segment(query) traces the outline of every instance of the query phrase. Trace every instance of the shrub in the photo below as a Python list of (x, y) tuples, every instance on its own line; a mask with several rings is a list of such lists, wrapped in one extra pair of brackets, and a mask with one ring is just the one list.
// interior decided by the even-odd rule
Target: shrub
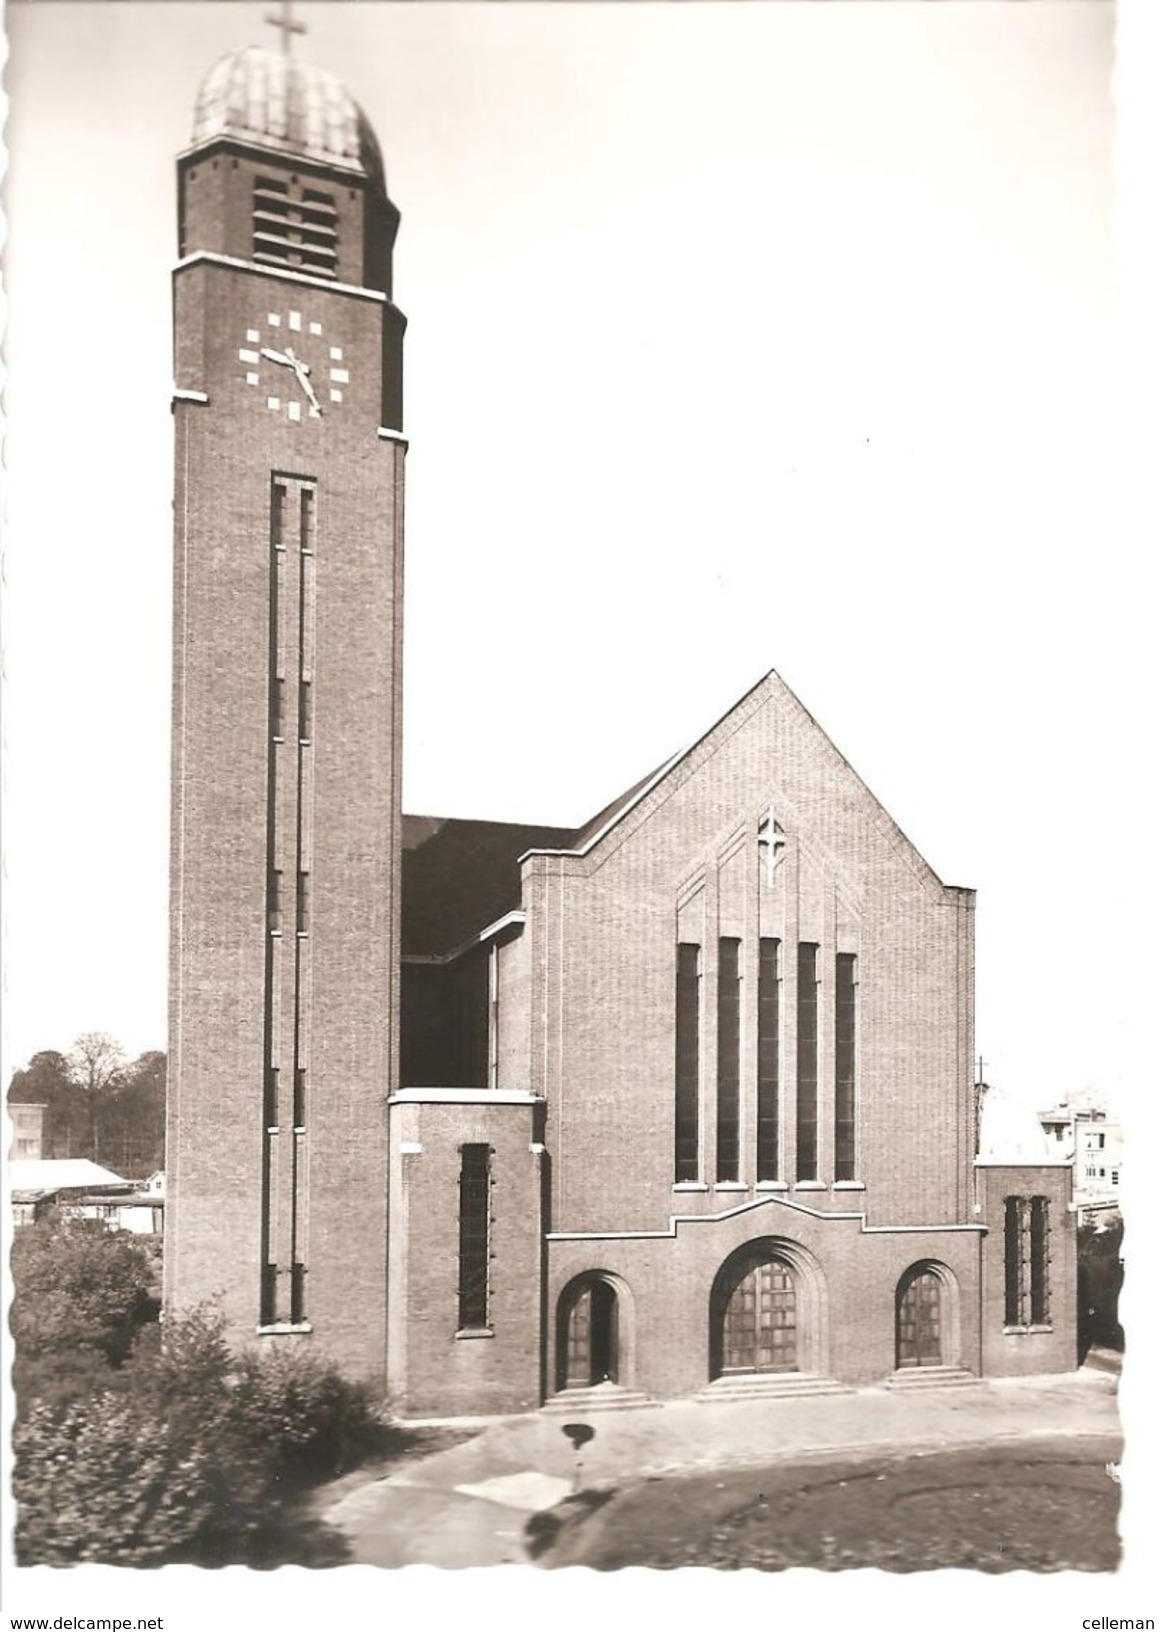
[(16, 1553), (21, 1564), (59, 1564), (88, 1561), (116, 1564), (155, 1564), (171, 1557), (194, 1538), (221, 1523), (222, 1484), (214, 1445), (203, 1439), (190, 1444), (167, 1421), (143, 1412), (137, 1400), (104, 1392), (59, 1408), (36, 1402), (15, 1429)]
[(335, 1367), (308, 1349), (296, 1348), (244, 1354), (237, 1369), (233, 1401), (235, 1418), (240, 1436), (254, 1447), (270, 1449), (279, 1471), (304, 1477), (331, 1476), (358, 1461), (376, 1437), (380, 1422), (370, 1388), (342, 1377)]
[(231, 1355), (224, 1338), (222, 1317), (210, 1306), (165, 1321), (159, 1344), (156, 1326), (142, 1333), (129, 1359), (112, 1374), (123, 1393), (102, 1389), (83, 1399), (32, 1402), (16, 1432), (17, 1555), (23, 1564), (91, 1561), (140, 1565), (184, 1561), (217, 1563), (261, 1561), (273, 1510), (294, 1489), (350, 1466), (376, 1443), (379, 1420), (369, 1388), (348, 1382), (330, 1364), (306, 1349)]
[(21, 1562), (53, 1564), (85, 1561), (145, 1565), (191, 1558), (220, 1563), (245, 1558), (248, 1542), (264, 1521), (272, 1487), (272, 1457), (241, 1438), (236, 1423), (229, 1354), (217, 1312), (203, 1308), (167, 1322), (163, 1342), (156, 1341), (156, 1327), (142, 1335), (130, 1359), (113, 1375), (124, 1392), (103, 1391), (67, 1402), (34, 1401), (14, 1436), (17, 1552)]
[(130, 1236), (108, 1230), (98, 1220), (68, 1219), (54, 1211), (34, 1225), (17, 1231), (12, 1252), (14, 1291), (10, 1322), (17, 1349), (13, 1375), (21, 1411), (36, 1398), (57, 1404), (117, 1385), (111, 1374), (123, 1363), (140, 1331), (157, 1318), (157, 1301), (152, 1292), (156, 1272), (151, 1254)]

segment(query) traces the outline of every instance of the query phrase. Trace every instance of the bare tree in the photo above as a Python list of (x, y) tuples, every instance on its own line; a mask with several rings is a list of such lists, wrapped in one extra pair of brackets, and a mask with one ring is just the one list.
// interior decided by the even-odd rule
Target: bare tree
[(78, 1036), (67, 1057), (69, 1078), (80, 1094), (86, 1106), (93, 1161), (100, 1161), (99, 1142), (98, 1109), (101, 1099), (120, 1082), (125, 1063), (124, 1055), (119, 1043), (106, 1033), (90, 1032)]

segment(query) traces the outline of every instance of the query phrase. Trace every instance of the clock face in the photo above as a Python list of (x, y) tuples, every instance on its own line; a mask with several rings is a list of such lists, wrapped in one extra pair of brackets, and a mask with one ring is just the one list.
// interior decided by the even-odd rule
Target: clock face
[(341, 347), (328, 344), (321, 322), (298, 310), (269, 311), (263, 319), (245, 331), (245, 344), (238, 349), (238, 360), (244, 367), (244, 384), (255, 390), (266, 409), (293, 423), (317, 418), (342, 403), (351, 376)]

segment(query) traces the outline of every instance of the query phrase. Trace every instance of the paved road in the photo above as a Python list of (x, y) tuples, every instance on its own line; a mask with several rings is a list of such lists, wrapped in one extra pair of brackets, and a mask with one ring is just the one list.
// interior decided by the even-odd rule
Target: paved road
[(1115, 1570), (1121, 1557), (1117, 1529), (1119, 1486), (1107, 1466), (1119, 1461), (1119, 1439), (1114, 1436), (1075, 1447), (1063, 1442), (876, 1457), (649, 1478), (629, 1483), (607, 1498), (585, 1495), (531, 1520), (538, 1562), (545, 1566), (588, 1565), (596, 1568), (705, 1566), (778, 1570), (798, 1566), (830, 1570), (869, 1567), (898, 1571), (961, 1567), (993, 1572), (1012, 1570)]
[[(1097, 1464), (1119, 1460), (1115, 1378), (1085, 1372), (916, 1391), (875, 1387), (819, 1397), (669, 1403), (663, 1407), (589, 1412), (580, 1399), (575, 1416), (592, 1426), (593, 1436), (578, 1455), (563, 1432), (567, 1419), (550, 1411), (497, 1421), (460, 1443), (375, 1479), (349, 1483), (321, 1496), (317, 1515), (342, 1535), (351, 1562), (388, 1566), (423, 1563), (455, 1568), (528, 1561), (528, 1526), (568, 1538), (556, 1521), (576, 1510), (572, 1492), (597, 1492), (591, 1535), (599, 1535), (632, 1490), (676, 1489), (675, 1480), (696, 1480), (699, 1489), (744, 1489), (743, 1497), (712, 1514), (713, 1526), (762, 1493), (784, 1489), (766, 1469), (793, 1475), (802, 1500), (808, 1469), (832, 1466), (894, 1468), (910, 1454), (958, 1451), (981, 1458), (1021, 1448), (1033, 1463), (1061, 1454)], [(944, 1495), (950, 1514), (971, 1497)], [(1018, 1506), (1028, 1497), (997, 1498)]]

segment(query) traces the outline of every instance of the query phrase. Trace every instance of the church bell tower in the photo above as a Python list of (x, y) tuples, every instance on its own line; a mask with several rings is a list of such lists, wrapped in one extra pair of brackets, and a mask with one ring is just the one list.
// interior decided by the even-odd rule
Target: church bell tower
[(283, 52), (250, 47), (225, 58), (208, 72), (197, 97), (192, 144), (178, 159), (179, 260), (174, 274), (175, 562), (166, 1308), (174, 1312), (217, 1298), (233, 1343), (307, 1341), (355, 1375), (383, 1378), (386, 1360), (386, 1100), (395, 1087), (398, 1012), (403, 494), (405, 445), (401, 432), (402, 316), (392, 302), (392, 255), (399, 214), (388, 198), (378, 144), (364, 116), (338, 79)]

